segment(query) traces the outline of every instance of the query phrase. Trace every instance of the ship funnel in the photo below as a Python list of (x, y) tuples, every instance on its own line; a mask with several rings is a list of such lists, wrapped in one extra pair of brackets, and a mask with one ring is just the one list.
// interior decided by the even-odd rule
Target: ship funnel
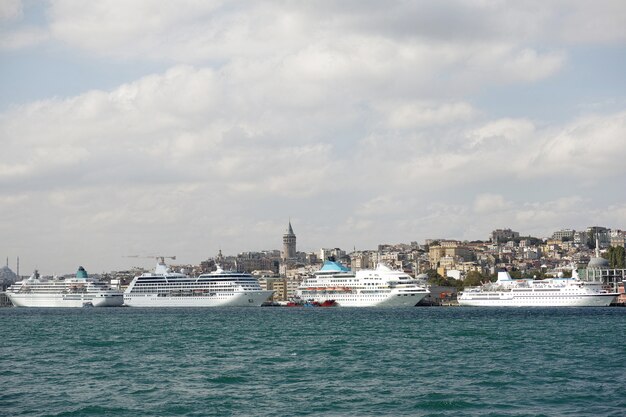
[(499, 271), (498, 273), (497, 280), (498, 282), (503, 281), (508, 281), (513, 280), (508, 272), (509, 271)]

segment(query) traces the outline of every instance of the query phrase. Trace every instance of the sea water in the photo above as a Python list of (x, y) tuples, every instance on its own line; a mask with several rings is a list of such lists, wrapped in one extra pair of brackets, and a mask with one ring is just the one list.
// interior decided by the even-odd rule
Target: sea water
[(346, 416), (626, 416), (626, 308), (435, 308), (389, 309), (307, 308), (227, 308), (181, 309), (97, 308), (71, 309), (0, 309), (2, 332), (0, 339), (0, 416), (262, 416), (315, 415)]

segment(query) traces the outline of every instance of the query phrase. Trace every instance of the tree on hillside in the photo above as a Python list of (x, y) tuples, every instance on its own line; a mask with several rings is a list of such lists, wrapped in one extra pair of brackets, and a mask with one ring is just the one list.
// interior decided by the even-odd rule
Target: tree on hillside
[(624, 247), (620, 246), (610, 246), (607, 252), (607, 258), (609, 262), (609, 267), (617, 269), (622, 269), (626, 268), (626, 251)]
[(462, 287), (464, 281), (452, 279), (454, 278), (443, 277), (434, 270), (428, 270), (425, 272), (428, 276), (428, 283), (439, 286), (455, 287), (457, 288)]
[(431, 247), (438, 246), (440, 245), (440, 242), (438, 241), (434, 241), (429, 244), (425, 245), (425, 251), (427, 252), (429, 251)]
[(477, 286), (481, 285), (485, 280), (485, 277), (480, 272), (476, 271), (471, 271), (469, 272), (468, 272), (463, 282), (464, 287), (468, 287)]
[(528, 278), (545, 279), (546, 277), (545, 272), (542, 270), (529, 270), (528, 272), (527, 270), (526, 277)]
[(437, 273), (437, 271), (433, 269), (429, 269), (424, 272), (428, 277), (428, 282), (433, 282), (431, 281), (437, 280), (443, 278), (442, 276)]
[(521, 240), (528, 240), (531, 246), (536, 246), (541, 244), (542, 243), (542, 239), (538, 238), (529, 235), (527, 236), (523, 236), (517, 237), (513, 239), (515, 243), (519, 244)]

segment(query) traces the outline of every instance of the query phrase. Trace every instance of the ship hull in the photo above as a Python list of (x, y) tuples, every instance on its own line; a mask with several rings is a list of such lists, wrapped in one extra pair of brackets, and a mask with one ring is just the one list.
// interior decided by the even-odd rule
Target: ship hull
[(341, 293), (319, 294), (312, 294), (302, 293), (301, 298), (305, 300), (312, 300), (321, 303), (327, 301), (334, 300), (339, 307), (410, 307), (414, 306), (425, 297), (429, 294), (426, 292), (406, 292), (404, 293), (396, 292), (381, 294), (363, 294)]
[(153, 294), (140, 294), (124, 293), (124, 305), (131, 307), (225, 307), (229, 306), (236, 307), (252, 307), (261, 306), (273, 293), (273, 291), (264, 291), (232, 293), (219, 294), (207, 296), (206, 295), (192, 296), (173, 296)]
[(610, 305), (615, 299), (617, 294), (608, 293), (606, 294), (573, 295), (555, 296), (553, 293), (548, 296), (540, 296), (528, 297), (512, 296), (506, 293), (493, 293), (489, 294), (476, 294), (466, 297), (462, 296), (458, 298), (459, 305), (464, 306), (489, 307), (605, 307)]
[(16, 294), (8, 292), (6, 294), (15, 307), (83, 307), (87, 306), (100, 307), (118, 307), (123, 305), (123, 296), (121, 293), (117, 294), (102, 293), (88, 294)]

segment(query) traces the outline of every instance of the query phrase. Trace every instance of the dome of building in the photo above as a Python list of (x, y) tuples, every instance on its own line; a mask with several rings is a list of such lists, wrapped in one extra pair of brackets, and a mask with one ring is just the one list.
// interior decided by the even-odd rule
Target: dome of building
[(85, 269), (81, 266), (80, 265), (76, 274), (76, 278), (84, 279), (88, 278), (88, 275)]
[(5, 266), (0, 268), (0, 286), (13, 284), (18, 279), (17, 275), (7, 266)]
[(591, 258), (587, 266), (588, 269), (608, 269), (610, 265), (608, 260), (604, 258), (600, 257), (591, 257)]

